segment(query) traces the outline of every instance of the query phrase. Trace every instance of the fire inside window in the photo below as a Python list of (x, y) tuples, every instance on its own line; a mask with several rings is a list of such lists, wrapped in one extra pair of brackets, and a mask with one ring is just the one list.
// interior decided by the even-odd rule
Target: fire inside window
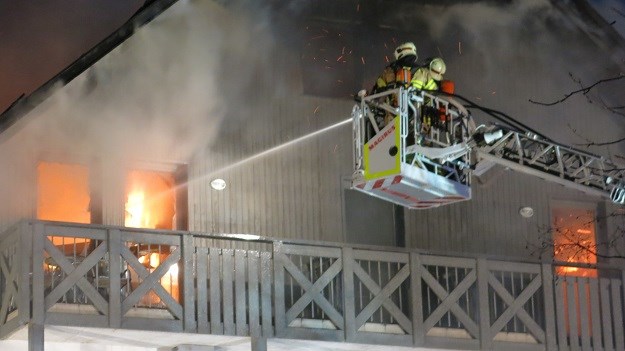
[[(41, 162), (37, 167), (37, 219), (44, 220), (80, 223), (92, 223), (90, 182), (88, 167), (80, 165), (45, 162)], [(52, 236), (48, 238), (58, 247), (67, 254), (71, 254), (75, 251), (84, 251), (89, 244), (89, 240), (84, 238), (71, 238), (56, 236)]]
[(89, 171), (87, 167), (79, 165), (55, 163), (41, 162), (37, 168), (38, 185), (37, 208), (37, 218), (41, 220), (47, 220), (80, 223), (91, 223), (90, 198)]
[[(177, 224), (176, 205), (177, 199), (183, 191), (176, 191), (176, 178), (173, 173), (141, 170), (134, 170), (128, 174), (126, 182), (125, 226), (137, 228), (158, 229), (170, 230), (175, 229), (182, 229), (179, 220)], [(136, 252), (139, 262), (151, 272), (160, 266), (171, 253), (171, 249), (168, 245), (148, 244), (134, 244), (133, 248)], [(160, 280), (161, 285), (175, 300), (179, 302), (179, 286), (178, 263), (169, 266), (167, 273)], [(139, 304), (145, 306), (167, 307), (155, 291), (151, 290), (142, 297)], [(131, 288), (135, 289), (142, 280), (134, 269), (130, 269), (131, 281)]]
[(129, 227), (155, 229), (163, 229), (170, 230), (175, 229), (176, 201), (175, 180), (173, 174), (162, 172), (136, 170), (130, 172), (127, 179), (126, 188), (125, 221), (125, 226)]
[[(554, 230), (553, 231), (554, 257), (555, 261), (586, 264), (597, 264), (595, 230), (595, 211), (590, 209), (562, 207), (553, 209), (552, 214)], [(570, 266), (558, 266), (555, 272), (559, 275), (566, 275), (586, 277), (596, 277), (597, 273), (595, 269)]]
[[(81, 165), (46, 162), (40, 162), (37, 167), (37, 218), (41, 220), (57, 221), (89, 224), (101, 221), (101, 199), (94, 187), (89, 167)], [(131, 227), (161, 229), (186, 229), (186, 190), (184, 186), (179, 186), (180, 191), (176, 191), (176, 181), (185, 177), (185, 169), (181, 167), (175, 172), (133, 171), (129, 173), (126, 184), (126, 212), (125, 225)], [(71, 260), (79, 260), (87, 256), (97, 243), (87, 238), (52, 235), (48, 239)], [(156, 269), (171, 253), (172, 248), (166, 245), (143, 243), (135, 246), (137, 259), (150, 271)], [(178, 265), (174, 263), (160, 280), (162, 286), (174, 299), (179, 300), (179, 287)], [(164, 307), (164, 302), (151, 290), (140, 300), (139, 305)], [(59, 272), (58, 264), (51, 257), (47, 257), (44, 267), (49, 274), (55, 274)], [(136, 289), (142, 280), (137, 273), (129, 268), (131, 277), (130, 290)], [(176, 210), (182, 212), (177, 217)], [(181, 204), (177, 209), (176, 202)]]

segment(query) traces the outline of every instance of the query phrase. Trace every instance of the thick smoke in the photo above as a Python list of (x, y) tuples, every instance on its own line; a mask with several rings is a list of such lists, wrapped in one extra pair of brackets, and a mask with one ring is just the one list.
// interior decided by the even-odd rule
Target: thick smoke
[[(181, 0), (78, 78), (59, 91), (32, 113), (27, 135), (23, 138), (68, 153), (89, 153), (119, 159), (187, 160), (193, 153), (230, 140), (234, 134), (241, 139), (233, 146), (245, 148), (246, 141), (275, 137), (257, 135), (254, 125), (258, 123), (286, 123), (264, 112), (275, 97), (292, 96), (301, 97), (303, 80), (299, 66), (308, 63), (302, 54), (313, 40), (305, 27), (310, 23), (343, 35), (336, 50), (320, 51), (333, 44), (319, 41), (319, 53), (333, 65), (331, 70), (319, 68), (342, 77), (362, 77), (362, 87), (370, 87), (382, 66), (369, 67), (376, 56), (381, 64), (385, 56), (392, 56), (393, 41), (386, 41), (389, 37), (416, 42), (420, 57), (441, 56), (447, 61), (447, 78), (456, 81), (456, 92), (482, 105), (503, 111), (549, 137), (567, 144), (617, 139), (623, 135), (622, 117), (607, 112), (597, 103), (589, 103), (581, 93), (554, 107), (537, 106), (527, 100), (552, 101), (581, 87), (569, 74), (586, 85), (619, 73), (618, 67), (579, 28), (579, 21), (547, 0), (493, 2), (421, 3), (406, 1), (393, 2), (379, 17), (368, 2), (326, 2), (327, 7), (316, 6), (323, 1), (270, 2), (272, 6), (265, 8), (257, 1), (241, 0), (223, 5), (210, 1)], [(589, 96), (604, 99), (608, 105), (622, 104), (622, 84), (592, 91)], [(352, 65), (336, 62), (344, 46), (354, 51)], [(302, 135), (289, 126), (277, 125), (285, 140)], [(618, 146), (595, 148), (593, 152), (623, 154)], [(292, 113), (293, 126), (307, 117)], [(272, 146), (284, 140), (272, 140), (260, 144)], [(348, 108), (343, 116), (332, 116), (336, 122), (350, 113)]]
[[(228, 3), (227, 8), (210, 1), (181, 1), (154, 21), (148, 30), (142, 30), (48, 101), (35, 140), (47, 137), (71, 151), (73, 148), (134, 158), (152, 156), (184, 159), (228, 133), (224, 119), (253, 123), (263, 120), (258, 114), (258, 89), (269, 88), (265, 95), (284, 95), (291, 91), (298, 93), (298, 77), (286, 66), (282, 77), (269, 77), (267, 72), (278, 72), (276, 57), (297, 54), (305, 44), (296, 41), (303, 31), (303, 24), (312, 8), (311, 2), (299, 1), (272, 7), (274, 17), (280, 17), (279, 28), (266, 10), (248, 0)], [(549, 109), (533, 104), (527, 100), (552, 101), (581, 86), (570, 75), (587, 85), (617, 73), (616, 67), (583, 34), (572, 20), (546, 0), (505, 2), (461, 2), (451, 5), (427, 5), (404, 3), (370, 25), (382, 28), (401, 28), (403, 37), (416, 42), (420, 57), (441, 56), (449, 63), (447, 77), (456, 81), (458, 93), (488, 107), (502, 110), (547, 136), (565, 143), (580, 143), (588, 139), (597, 141), (613, 139), (622, 133), (621, 120), (595, 104), (589, 104), (582, 94)], [(371, 36), (355, 37), (354, 47), (366, 47)], [(341, 15), (328, 12), (322, 15), (330, 23), (337, 21)], [(358, 14), (368, 15), (367, 3), (361, 3)], [(388, 55), (388, 52), (361, 53), (363, 57)], [(619, 125), (607, 133), (601, 125), (607, 123)], [(273, 85), (258, 87), (255, 83), (274, 80)], [(608, 104), (616, 104), (609, 95), (601, 94)], [(254, 138), (250, 131), (244, 139)], [(373, 20), (367, 16), (365, 24)]]
[[(551, 107), (540, 106), (529, 101), (552, 102), (561, 99), (566, 94), (592, 84), (599, 80), (620, 75), (619, 66), (610, 59), (611, 52), (603, 50), (587, 37), (589, 30), (571, 8), (555, 8), (552, 2), (544, 0), (516, 1), (499, 4), (491, 2), (477, 3), (461, 3), (446, 7), (424, 6), (418, 17), (427, 24), (427, 37), (432, 42), (421, 47), (440, 54), (448, 61), (448, 77), (456, 81), (456, 92), (484, 106), (503, 111), (548, 137), (560, 142), (580, 146), (589, 141), (602, 142), (620, 138), (623, 133), (623, 117), (605, 110), (605, 106), (622, 105), (622, 95), (617, 93), (623, 88), (624, 82), (611, 83), (597, 88), (586, 95), (578, 94), (564, 102)], [(616, 144), (612, 149), (596, 148), (591, 151), (604, 153), (621, 152)]]
[(225, 9), (210, 1), (180, 1), (148, 26), (150, 30), (140, 29), (136, 34), (78, 78), (52, 96), (34, 115), (34, 125), (30, 126), (31, 140), (47, 140), (56, 148), (70, 153), (76, 151), (130, 160), (148, 158), (187, 160), (193, 152), (210, 144), (218, 132), (224, 118), (235, 118), (246, 113), (244, 108), (245, 94), (268, 62), (266, 52), (272, 52), (273, 42), (264, 23)]

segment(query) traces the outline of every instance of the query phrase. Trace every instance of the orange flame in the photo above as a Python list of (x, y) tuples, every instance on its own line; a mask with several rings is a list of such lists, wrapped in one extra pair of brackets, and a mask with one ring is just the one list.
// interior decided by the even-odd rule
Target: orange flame
[(172, 175), (167, 173), (144, 171), (134, 171), (129, 174), (127, 186), (127, 201), (125, 205), (125, 226), (139, 228), (162, 229), (173, 229), (173, 220), (175, 212), (175, 200), (173, 188), (174, 184), (174, 180)]
[[(592, 265), (597, 263), (597, 258), (595, 253), (597, 248), (595, 236), (595, 212), (592, 210), (573, 208), (566, 208), (556, 208), (552, 211), (555, 230), (553, 234), (554, 250), (554, 257), (556, 261), (575, 263), (588, 264)], [(597, 273), (595, 269), (570, 266), (558, 266), (555, 272), (559, 275), (565, 275), (585, 277), (596, 277)]]
[(129, 227), (134, 227), (138, 228), (145, 227), (149, 227), (149, 213), (145, 213), (145, 192), (138, 190), (133, 192), (128, 195), (128, 200), (125, 206), (126, 213), (125, 220), (125, 225)]

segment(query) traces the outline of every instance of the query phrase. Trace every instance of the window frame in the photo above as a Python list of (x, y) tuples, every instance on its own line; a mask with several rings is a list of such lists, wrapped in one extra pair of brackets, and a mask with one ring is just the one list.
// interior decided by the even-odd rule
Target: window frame
[(40, 186), (39, 179), (39, 166), (43, 163), (54, 163), (63, 165), (84, 167), (88, 170), (87, 180), (89, 188), (89, 201), (90, 222), (87, 224), (103, 224), (102, 182), (101, 171), (101, 164), (99, 160), (91, 160), (85, 157), (74, 155), (62, 157), (59, 155), (48, 153), (36, 159), (33, 166), (34, 181), (33, 218), (38, 219), (38, 214), (39, 198), (40, 194), (39, 190)]
[[(566, 200), (551, 200), (549, 207), (549, 225), (550, 231), (549, 235), (553, 247), (551, 248), (550, 253), (552, 260), (556, 265), (568, 263), (565, 261), (557, 260), (555, 255), (556, 243), (555, 237), (556, 233), (554, 212), (556, 209), (569, 208), (577, 210), (589, 210), (593, 211), (594, 242), (596, 250), (595, 258), (594, 256), (595, 263), (590, 263), (578, 261), (570, 262), (576, 264), (588, 264), (596, 267), (599, 262), (599, 249), (598, 243), (601, 236), (597, 218), (600, 210), (598, 203), (593, 202)], [(564, 274), (558, 273), (557, 268), (554, 273), (560, 276), (565, 276), (569, 275), (574, 276), (579, 276), (579, 274)], [(596, 268), (588, 268), (592, 269), (596, 270)]]

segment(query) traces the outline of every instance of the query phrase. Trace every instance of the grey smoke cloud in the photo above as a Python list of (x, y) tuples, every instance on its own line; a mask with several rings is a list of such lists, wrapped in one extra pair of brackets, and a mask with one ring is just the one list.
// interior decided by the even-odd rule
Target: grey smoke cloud
[[(169, 155), (182, 159), (228, 135), (229, 129), (242, 127), (235, 122), (245, 123), (242, 143), (261, 136), (254, 134), (254, 123), (271, 123), (272, 116), (263, 115), (262, 105), (270, 103), (270, 97), (301, 93), (301, 77), (294, 73), (301, 47), (287, 45), (306, 45), (297, 42), (302, 30), (299, 20), (306, 17), (312, 1), (291, 2), (285, 7), (273, 7), (277, 12), (295, 14), (293, 21), (281, 17), (280, 28), (273, 22), (268, 9), (253, 1), (238, 1), (228, 4), (226, 9), (213, 1), (181, 1), (155, 20), (150, 31), (141, 30), (115, 51), (46, 102), (45, 117), (38, 119), (34, 140), (49, 139), (68, 152), (76, 149), (135, 158)], [(502, 110), (559, 141), (573, 143), (582, 141), (567, 126), (586, 132), (592, 137), (610, 138), (623, 132), (622, 122), (579, 97), (554, 108), (545, 108), (530, 104), (527, 99), (548, 100), (578, 88), (568, 75), (573, 72), (586, 83), (610, 74), (609, 65), (588, 42), (580, 39), (580, 31), (546, 0), (508, 1), (504, 5), (491, 2), (470, 2), (441, 6), (406, 3), (391, 16), (381, 19), (401, 28), (412, 28), (414, 40), (422, 58), (441, 54), (448, 63), (448, 77), (456, 81), (457, 92), (489, 107)], [(267, 80), (275, 82), (259, 91), (255, 84)], [(597, 120), (614, 123), (615, 127), (607, 131)], [(268, 69), (279, 65), (284, 73), (273, 77), (267, 75), (281, 70)], [(371, 37), (354, 35), (355, 40), (371, 41)], [(370, 53), (381, 57), (389, 53)]]
[[(430, 45), (429, 50), (440, 52), (448, 63), (448, 77), (456, 81), (456, 91), (482, 105), (505, 112), (549, 137), (561, 142), (573, 145), (584, 143), (586, 138), (595, 141), (615, 139), (625, 131), (622, 117), (609, 113), (596, 103), (589, 103), (584, 95), (575, 96), (563, 103), (552, 107), (541, 106), (530, 103), (528, 99), (547, 102), (558, 100), (568, 93), (589, 85), (601, 79), (619, 75), (619, 66), (610, 60), (610, 54), (596, 46), (579, 27), (583, 22), (572, 17), (572, 13), (564, 13), (546, 0), (525, 1), (511, 1), (504, 5), (491, 2), (461, 3), (446, 7), (424, 6), (418, 15), (427, 25), (427, 35), (434, 43)], [(599, 97), (609, 105), (622, 104), (622, 94), (618, 94), (625, 86), (623, 81), (619, 85), (615, 84), (597, 88), (589, 94), (597, 101)], [(610, 148), (594, 148), (590, 151), (603, 153), (622, 152), (622, 145), (615, 145)], [(577, 83), (571, 75), (583, 84)]]
[(197, 149), (207, 146), (217, 134), (225, 118), (236, 118), (244, 114), (243, 98), (263, 67), (270, 63), (265, 52), (271, 52), (273, 43), (265, 24), (225, 9), (210, 1), (180, 1), (148, 26), (150, 30), (141, 29), (131, 38), (43, 104), (40, 117), (30, 118), (34, 121), (31, 131), (33, 140), (48, 140), (51, 145), (68, 152), (77, 150), (123, 158), (153, 158), (187, 160)]

